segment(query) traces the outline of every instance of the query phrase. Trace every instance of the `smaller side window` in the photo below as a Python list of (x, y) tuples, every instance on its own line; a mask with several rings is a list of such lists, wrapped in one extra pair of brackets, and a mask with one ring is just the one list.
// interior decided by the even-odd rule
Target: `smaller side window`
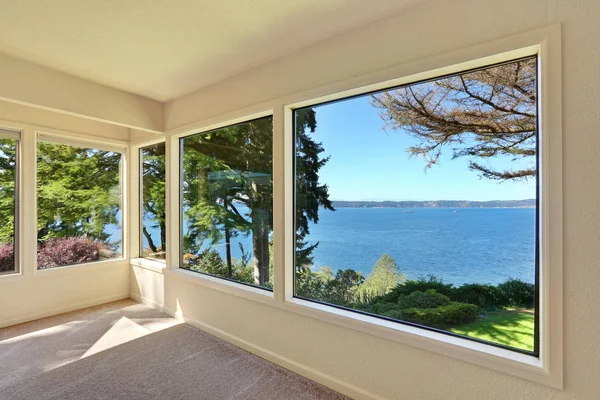
[(19, 133), (0, 129), (0, 220), (3, 222), (0, 225), (0, 274), (11, 273), (18, 272), (17, 254), (17, 217), (18, 174), (17, 170), (18, 164)]
[(141, 223), (140, 230), (140, 256), (146, 258), (164, 260), (166, 255), (166, 227), (165, 222), (166, 218), (165, 209), (165, 142), (144, 147), (140, 149), (140, 208), (141, 212), (140, 219)]

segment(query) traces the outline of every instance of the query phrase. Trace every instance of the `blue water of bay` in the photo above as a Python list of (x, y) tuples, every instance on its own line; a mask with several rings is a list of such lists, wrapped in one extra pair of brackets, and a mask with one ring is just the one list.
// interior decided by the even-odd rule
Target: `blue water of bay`
[[(339, 208), (335, 211), (321, 210), (319, 214), (319, 223), (310, 225), (309, 243), (319, 243), (314, 252), (313, 270), (329, 265), (334, 271), (351, 268), (367, 276), (381, 255), (388, 253), (396, 260), (401, 271), (412, 280), (432, 273), (447, 283), (458, 285), (465, 283), (481, 283), (498, 284), (511, 277), (534, 283), (535, 271), (535, 208), (463, 208), (459, 209), (437, 208), (402, 209), (398, 208)], [(246, 252), (252, 254), (251, 236), (240, 236), (232, 239), (232, 256), (239, 259), (241, 255), (238, 243), (242, 244)], [(225, 244), (221, 243), (215, 247), (225, 258)]]
[(440, 209), (430, 208), (408, 210), (392, 208), (339, 208), (334, 212), (321, 212), (318, 224), (312, 226), (310, 232), (310, 242), (320, 242), (314, 253), (314, 264), (316, 268), (328, 265), (335, 269), (352, 268), (367, 275), (380, 256), (387, 252), (397, 261), (401, 271), (411, 279), (430, 274), (434, 274), (445, 282), (457, 285), (470, 282), (497, 284), (509, 278), (517, 278), (533, 283), (535, 275), (535, 208), (489, 208)]

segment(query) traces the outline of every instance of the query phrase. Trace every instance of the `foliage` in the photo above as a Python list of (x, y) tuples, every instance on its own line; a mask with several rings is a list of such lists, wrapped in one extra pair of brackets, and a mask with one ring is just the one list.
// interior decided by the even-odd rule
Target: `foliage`
[(311, 108), (295, 110), (295, 168), (296, 186), (295, 207), (296, 213), (295, 217), (296, 229), (296, 257), (295, 264), (298, 268), (312, 264), (313, 259), (312, 254), (314, 249), (318, 247), (319, 243), (308, 244), (306, 237), (309, 233), (309, 221), (315, 224), (319, 223), (319, 209), (335, 210), (329, 198), (329, 187), (319, 181), (319, 171), (331, 158), (320, 156), (324, 151), (322, 144), (313, 140), (310, 134), (315, 132), (317, 124), (315, 110)]
[(347, 307), (351, 307), (357, 302), (357, 294), (360, 286), (364, 281), (362, 274), (351, 269), (344, 270), (338, 270), (336, 273), (335, 278), (325, 283), (323, 291), (323, 301), (333, 304)]
[(226, 270), (223, 276), (232, 278), (231, 238), (240, 235), (252, 235), (255, 275), (255, 284), (264, 285), (269, 279), (269, 233), (272, 229), (272, 118), (268, 117), (215, 130), (208, 133), (185, 137), (183, 147), (183, 192), (184, 212), (187, 229), (184, 238), (184, 250), (197, 255), (207, 243), (212, 247), (225, 241), (226, 249)]
[[(295, 277), (295, 287), (294, 292), (296, 296), (325, 302), (323, 293), (326, 281), (319, 276), (318, 273), (311, 271), (310, 267), (297, 267)], [(328, 280), (328, 275), (321, 275), (324, 276)]]
[(390, 255), (384, 254), (379, 259), (370, 273), (366, 278), (360, 273), (352, 269), (339, 270), (334, 274), (330, 267), (324, 267), (314, 272), (308, 267), (300, 267), (296, 268), (295, 287), (295, 295), (341, 306), (365, 309), (370, 305), (370, 301), (378, 295), (387, 293), (391, 289), (404, 282), (406, 276), (400, 273), (396, 262)]
[(411, 322), (421, 325), (437, 328), (444, 328), (468, 323), (473, 321), (478, 317), (479, 313), (478, 307), (472, 304), (468, 304), (456, 302), (452, 302), (446, 305), (433, 308), (410, 308), (401, 310), (401, 316), (404, 321)]
[[(0, 219), (2, 223), (0, 226), (0, 243), (7, 244), (14, 242), (15, 226), (14, 222), (15, 208), (15, 177), (16, 155), (16, 144), (15, 140), (7, 139), (0, 139)], [(1, 272), (3, 267), (0, 267)]]
[[(183, 156), (183, 205), (187, 231), (184, 236), (184, 252), (197, 255), (207, 245), (213, 246), (224, 242), (226, 246), (226, 263), (229, 269), (224, 276), (230, 276), (231, 260), (229, 244), (232, 237), (251, 235), (253, 244), (254, 284), (263, 286), (269, 285), (271, 265), (270, 234), (273, 227), (273, 197), (272, 166), (273, 130), (271, 116), (185, 138)], [(297, 253), (300, 257), (299, 266), (310, 257), (317, 244), (309, 245), (302, 240), (308, 232), (308, 221), (318, 222), (319, 206), (332, 209), (326, 185), (320, 185), (318, 171), (329, 160), (320, 156), (323, 151), (322, 146), (311, 139), (308, 133), (316, 129), (315, 111), (311, 109), (303, 109), (296, 112), (296, 146), (298, 198), (297, 205)]]
[(430, 289), (424, 292), (420, 291), (413, 292), (408, 295), (401, 295), (398, 301), (398, 306), (400, 309), (417, 308), (423, 309), (441, 307), (449, 304), (450, 300), (447, 296), (436, 292), (435, 289)]
[(510, 279), (499, 285), (498, 288), (503, 291), (507, 299), (508, 304), (515, 307), (522, 307), (529, 308), (533, 307), (535, 300), (535, 287), (533, 284), (524, 282), (519, 279)]
[(357, 297), (360, 302), (365, 303), (370, 301), (377, 296), (382, 296), (388, 293), (394, 288), (403, 283), (406, 279), (406, 275), (401, 273), (396, 262), (390, 255), (386, 253), (379, 258), (371, 272), (357, 290)]
[[(165, 204), (166, 200), (165, 189), (165, 175), (166, 171), (165, 162), (165, 142), (144, 147), (141, 151), (142, 165), (141, 173), (142, 177), (142, 233), (148, 243), (148, 249), (143, 250), (148, 256), (164, 258), (166, 253), (166, 213)], [(160, 242), (156, 243), (156, 239), (151, 236), (149, 229), (158, 230)]]
[(186, 264), (186, 268), (196, 271), (220, 277), (228, 277), (237, 281), (250, 284), (254, 284), (253, 272), (253, 268), (249, 263), (249, 258), (247, 254), (243, 253), (241, 260), (234, 260), (232, 266), (231, 275), (228, 271), (228, 267), (226, 263), (218, 252), (212, 248), (206, 248), (198, 255), (188, 255)]
[(401, 295), (408, 295), (416, 291), (424, 292), (430, 290), (434, 290), (438, 293), (452, 298), (454, 291), (454, 286), (451, 284), (444, 284), (442, 280), (431, 274), (426, 277), (422, 276), (416, 280), (408, 280), (403, 284), (397, 286), (387, 294), (378, 298), (373, 298), (373, 303), (382, 302), (386, 302), (397, 303)]
[[(100, 248), (108, 250), (107, 246), (99, 243), (107, 241), (109, 236), (105, 232), (106, 224), (116, 224), (121, 202), (120, 171), (121, 154), (113, 152), (42, 142), (38, 142), (37, 179), (37, 200), (38, 206), (37, 219), (38, 259), (40, 269), (95, 260), (100, 257)], [(0, 139), (0, 218), (3, 222), (0, 231), (1, 255), (2, 263), (15, 263), (9, 259), (14, 238), (14, 202), (16, 141), (8, 139)]]
[(85, 237), (63, 237), (61, 238), (53, 238), (48, 240), (38, 248), (38, 268), (42, 269), (47, 268), (88, 262), (100, 259), (100, 249), (103, 245), (98, 242)]
[(465, 303), (473, 304), (485, 309), (501, 308), (508, 305), (508, 300), (504, 292), (500, 287), (482, 284), (471, 284), (465, 284), (453, 290), (452, 298), (453, 300)]
[(84, 236), (94, 240), (106, 241), (109, 236), (104, 232), (105, 224), (117, 224), (117, 215), (120, 210), (121, 195), (120, 178), (120, 167), (121, 157), (119, 153), (44, 142), (38, 142), (37, 184), (38, 188), (38, 240), (43, 242), (51, 238)]
[[(454, 158), (469, 157), (469, 167), (485, 178), (503, 180), (525, 179), (535, 176), (536, 135), (537, 65), (535, 57), (496, 66), (379, 93), (372, 96), (372, 104), (380, 110), (380, 114), (387, 127), (405, 132), (418, 139), (421, 143), (408, 149), (410, 154), (424, 157), (429, 167), (439, 162), (443, 147), (451, 147)], [(529, 167), (513, 170), (498, 170), (480, 162), (499, 155), (504, 155), (516, 159), (531, 159), (533, 164)]]
[(0, 272), (14, 271), (15, 267), (14, 245), (11, 243), (0, 244)]

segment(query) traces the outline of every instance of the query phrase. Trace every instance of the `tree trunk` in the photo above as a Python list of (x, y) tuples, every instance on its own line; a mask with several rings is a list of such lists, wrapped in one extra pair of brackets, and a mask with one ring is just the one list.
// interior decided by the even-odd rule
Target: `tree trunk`
[(166, 226), (165, 222), (164, 222), (166, 219), (163, 215), (162, 222), (159, 223), (160, 227), (160, 228), (161, 250), (165, 256), (166, 258)]
[(147, 230), (145, 226), (143, 226), (142, 229), (143, 233), (147, 240), (150, 248), (153, 253), (156, 254), (158, 251), (153, 241), (151, 236)]
[(265, 211), (257, 211), (259, 218), (253, 219), (252, 235), (254, 266), (254, 282), (256, 285), (263, 286), (269, 282), (269, 259), (269, 230), (267, 222), (263, 215)]

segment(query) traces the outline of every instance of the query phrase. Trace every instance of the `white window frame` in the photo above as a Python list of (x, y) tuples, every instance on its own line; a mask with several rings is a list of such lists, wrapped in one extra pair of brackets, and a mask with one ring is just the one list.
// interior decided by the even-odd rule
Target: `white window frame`
[(4, 276), (17, 275), (21, 274), (22, 269), (21, 264), (20, 250), (21, 246), (21, 204), (21, 160), (21, 130), (6, 128), (0, 125), (0, 138), (5, 139), (11, 139), (16, 141), (15, 183), (14, 198), (15, 203), (14, 212), (14, 251), (14, 270), (10, 271), (0, 272), (0, 276)]
[(34, 226), (28, 226), (33, 238), (28, 244), (33, 248), (37, 248), (37, 235), (33, 234), (37, 229), (37, 146), (38, 142), (52, 143), (115, 152), (121, 154), (120, 180), (121, 192), (121, 228), (122, 236), (121, 240), (122, 248), (120, 257), (107, 260), (79, 263), (44, 269), (39, 269), (37, 263), (37, 251), (32, 255), (26, 255), (33, 266), (35, 276), (43, 276), (47, 274), (61, 273), (74, 268), (109, 266), (115, 264), (121, 264), (129, 258), (130, 247), (128, 237), (129, 224), (128, 189), (128, 174), (129, 144), (125, 141), (104, 138), (50, 129), (34, 129), (33, 142), (29, 149), (32, 161), (32, 182), (27, 186), (35, 192), (29, 205), (33, 210), (32, 214)]
[[(167, 169), (168, 161), (168, 156), (166, 148), (166, 142), (164, 136), (157, 136), (157, 137), (137, 143), (131, 146), (131, 160), (132, 172), (130, 178), (131, 185), (130, 187), (131, 214), (130, 222), (131, 226), (130, 232), (131, 250), (131, 264), (149, 269), (162, 272), (166, 265), (167, 260), (143, 257), (141, 248), (142, 238), (142, 210), (143, 212), (142, 197), (143, 184), (142, 177), (142, 166), (141, 151), (145, 148), (156, 144), (165, 143), (165, 170)], [(165, 224), (168, 232), (169, 221), (166, 219)], [(166, 240), (168, 243), (168, 234)]]
[[(264, 288), (192, 271), (184, 268), (180, 265), (181, 249), (181, 225), (182, 215), (180, 194), (181, 176), (181, 139), (218, 129), (266, 117), (272, 117), (275, 126), (275, 116), (273, 110), (266, 108), (259, 111), (246, 113), (242, 112), (231, 118), (225, 118), (219, 122), (208, 121), (200, 127), (193, 125), (169, 134), (167, 141), (167, 193), (171, 194), (167, 199), (167, 248), (172, 250), (167, 250), (167, 271), (173, 272), (176, 277), (198, 283), (232, 294), (251, 298), (255, 300), (271, 302), (274, 298), (274, 290), (269, 290)], [(273, 152), (274, 156), (273, 171), (275, 176), (275, 137), (274, 137)], [(278, 273), (274, 270), (273, 279), (274, 287)], [(277, 203), (273, 199), (274, 213)], [(176, 244), (175, 248), (168, 243)], [(273, 257), (277, 257), (276, 250)], [(273, 196), (275, 199), (275, 187)]]
[[(167, 239), (168, 247), (166, 275), (308, 317), (392, 341), (434, 352), (557, 388), (563, 388), (563, 347), (562, 230), (562, 135), (561, 34), (560, 25), (554, 25), (375, 72), (290, 95), (203, 120), (166, 132), (167, 176)], [(293, 297), (294, 261), (294, 216), (293, 149), (294, 136), (292, 114), (294, 109), (491, 65), (537, 54), (539, 74), (538, 85), (539, 93), (538, 114), (540, 150), (539, 181), (540, 186), (539, 323), (539, 357), (532, 356), (474, 341), (300, 299)], [(180, 155), (179, 138), (249, 120), (273, 114), (274, 137), (273, 141), (274, 219), (274, 288), (271, 292), (192, 272), (179, 268), (180, 215), (179, 202)]]

